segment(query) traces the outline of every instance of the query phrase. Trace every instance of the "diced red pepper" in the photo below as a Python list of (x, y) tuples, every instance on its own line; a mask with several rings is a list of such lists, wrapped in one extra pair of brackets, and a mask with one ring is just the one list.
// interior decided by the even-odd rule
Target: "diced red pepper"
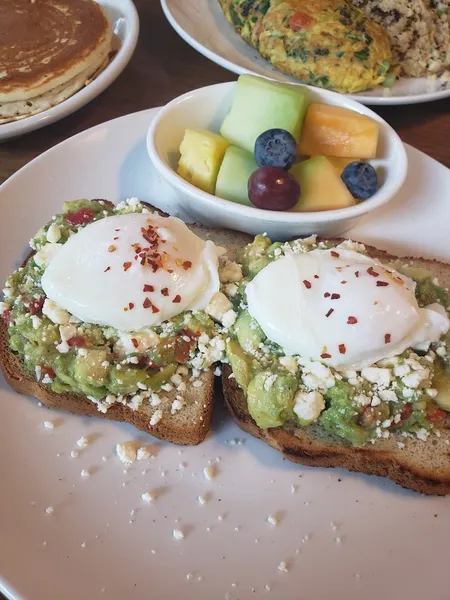
[(431, 405), (427, 407), (427, 417), (429, 421), (435, 425), (439, 425), (443, 423), (446, 419), (448, 414), (445, 410), (436, 405)]
[(72, 347), (82, 347), (86, 345), (85, 342), (85, 338), (82, 336), (74, 336), (68, 340), (67, 341), (68, 345)]
[(297, 31), (308, 28), (314, 23), (314, 19), (312, 17), (301, 11), (298, 11), (292, 15), (289, 21), (289, 28), (293, 31)]
[(55, 379), (56, 375), (53, 369), (44, 365), (40, 365), (41, 369), (41, 372), (43, 376), (48, 375), (49, 378), (54, 379)]
[(411, 416), (413, 409), (412, 404), (410, 403), (406, 403), (408, 404), (405, 404), (400, 414), (401, 419), (399, 423), (399, 424), (403, 423)]
[(84, 225), (92, 222), (95, 218), (95, 213), (89, 208), (82, 208), (77, 211), (65, 214), (65, 218), (71, 225), (76, 226)]
[(32, 299), (27, 310), (31, 315), (35, 315), (41, 312), (44, 305), (45, 299), (43, 295), (42, 297), (41, 297), (37, 299)]

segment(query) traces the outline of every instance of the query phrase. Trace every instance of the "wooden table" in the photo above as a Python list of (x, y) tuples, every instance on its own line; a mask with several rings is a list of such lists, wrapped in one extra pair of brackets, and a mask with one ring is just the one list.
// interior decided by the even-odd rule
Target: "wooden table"
[[(0, 184), (6, 179), (33, 158), (63, 140), (99, 123), (133, 112), (162, 105), (175, 97), (192, 89), (207, 85), (235, 79), (235, 75), (214, 64), (192, 49), (176, 34), (165, 19), (157, 0), (135, 0), (141, 22), (141, 33), (136, 53), (122, 75), (99, 97), (76, 113), (50, 126), (19, 138), (0, 144)], [(417, 105), (380, 108), (374, 107), (397, 131), (404, 141), (423, 151), (450, 168), (450, 99)]]

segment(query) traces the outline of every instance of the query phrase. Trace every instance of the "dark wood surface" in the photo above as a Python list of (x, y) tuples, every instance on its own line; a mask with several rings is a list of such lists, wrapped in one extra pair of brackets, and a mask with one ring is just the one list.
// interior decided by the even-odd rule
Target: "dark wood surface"
[[(141, 21), (141, 34), (136, 51), (130, 63), (121, 76), (98, 98), (74, 114), (46, 128), (0, 144), (0, 184), (36, 156), (65, 139), (99, 123), (133, 112), (162, 105), (178, 95), (198, 87), (236, 79), (235, 75), (214, 64), (192, 49), (175, 33), (165, 19), (157, 0), (135, 0)], [(450, 168), (450, 98), (437, 102), (406, 106), (375, 108), (397, 131), (403, 140), (428, 154)]]

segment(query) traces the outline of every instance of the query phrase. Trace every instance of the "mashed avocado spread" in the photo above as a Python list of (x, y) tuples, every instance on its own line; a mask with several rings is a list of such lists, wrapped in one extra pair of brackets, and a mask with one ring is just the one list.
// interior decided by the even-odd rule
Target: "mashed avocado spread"
[[(223, 284), (222, 290), (232, 303), (237, 317), (228, 331), (226, 354), (237, 383), (246, 394), (249, 412), (259, 427), (268, 428), (289, 425), (305, 427), (318, 425), (345, 443), (360, 446), (390, 436), (394, 431), (406, 437), (413, 435), (425, 440), (434, 428), (438, 429), (449, 418), (450, 358), (448, 334), (422, 351), (409, 349), (397, 356), (383, 360), (360, 370), (337, 370), (319, 361), (296, 355), (289, 355), (278, 345), (267, 338), (258, 322), (250, 315), (247, 304), (246, 287), (260, 271), (273, 262), (290, 253), (306, 253), (317, 248), (325, 249), (335, 247), (330, 243), (317, 242), (315, 237), (287, 243), (273, 243), (266, 236), (258, 235), (253, 242), (243, 249), (238, 257), (243, 276), (238, 282)], [(416, 281), (415, 294), (419, 307), (438, 302), (447, 312), (450, 305), (449, 292), (440, 287), (430, 272), (398, 260), (385, 265)], [(364, 245), (345, 242), (339, 246), (365, 254)]]
[[(211, 364), (223, 358), (225, 343), (217, 331), (217, 325), (205, 311), (186, 311), (158, 326), (137, 331), (123, 332), (113, 328), (81, 322), (77, 318), (47, 299), (41, 285), (42, 276), (54, 252), (72, 236), (93, 222), (116, 215), (149, 212), (143, 205), (133, 199), (115, 206), (104, 200), (92, 201), (82, 200), (64, 203), (62, 214), (56, 216), (36, 234), (30, 243), (33, 252), (25, 264), (9, 277), (4, 292), (4, 301), (0, 303), (0, 313), (7, 322), (11, 350), (19, 354), (27, 371), (56, 392), (75, 392), (85, 395), (103, 412), (118, 401), (135, 408), (143, 401), (151, 401), (155, 407), (158, 402), (156, 391), (183, 390), (182, 375), (197, 378), (201, 370), (209, 368)], [(183, 404), (179, 399), (176, 410)]]

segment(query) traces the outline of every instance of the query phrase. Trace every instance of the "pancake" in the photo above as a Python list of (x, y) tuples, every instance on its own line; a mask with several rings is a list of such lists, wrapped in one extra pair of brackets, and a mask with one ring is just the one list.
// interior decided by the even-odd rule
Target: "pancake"
[(111, 28), (99, 4), (91, 0), (1, 0), (0, 37), (0, 123), (17, 120), (45, 110), (61, 102), (86, 85), (107, 63), (112, 43), (112, 33)]

